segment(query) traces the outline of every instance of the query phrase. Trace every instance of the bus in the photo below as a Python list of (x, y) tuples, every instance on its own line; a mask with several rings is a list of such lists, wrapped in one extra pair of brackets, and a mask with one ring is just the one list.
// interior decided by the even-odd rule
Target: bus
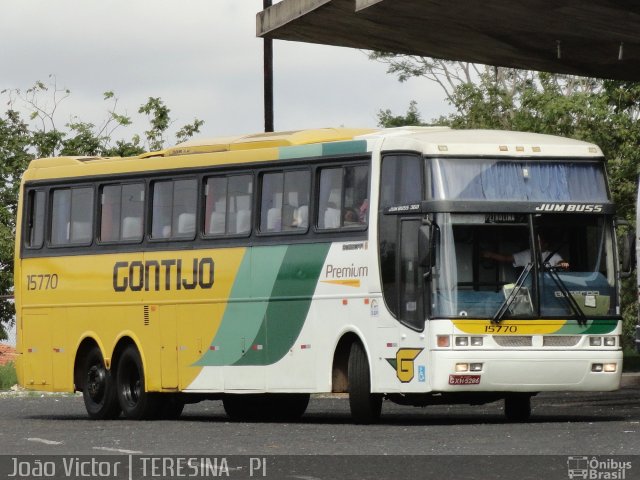
[(614, 229), (614, 213), (602, 151), (595, 145), (558, 137), (526, 133), (423, 127), (406, 127), (382, 130), (324, 129), (259, 134), (195, 141), (130, 158), (64, 157), (33, 160), (23, 175), (16, 236), (15, 287), (19, 384), (30, 390), (82, 393), (89, 418), (177, 418), (186, 403), (220, 399), (231, 419), (296, 419), (305, 413), (311, 393), (347, 393), (353, 421), (366, 424), (380, 419), (383, 400), (406, 405), (479, 404), (502, 401), (508, 421), (526, 421), (531, 416), (531, 397), (545, 391), (610, 391), (619, 388), (622, 366), (619, 262)]

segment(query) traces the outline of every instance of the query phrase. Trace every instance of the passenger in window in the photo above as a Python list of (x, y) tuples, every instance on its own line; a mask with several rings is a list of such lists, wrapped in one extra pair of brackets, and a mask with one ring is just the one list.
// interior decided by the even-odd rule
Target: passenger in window
[[(525, 250), (511, 254), (502, 254), (493, 252), (485, 251), (482, 252), (482, 257), (496, 261), (506, 263), (511, 263), (516, 268), (525, 266), (531, 262), (531, 253), (530, 249), (525, 249)], [(560, 268), (565, 270), (569, 268), (569, 263), (563, 259), (556, 251), (550, 249), (548, 241), (540, 234), (538, 237), (542, 253), (542, 261), (550, 266)]]
[(346, 226), (350, 226), (360, 224), (359, 216), (355, 209), (351, 208), (347, 208), (344, 210), (343, 217), (344, 223), (342, 223)]
[(360, 223), (367, 223), (369, 204), (369, 199), (365, 198), (362, 202), (359, 208), (359, 219)]

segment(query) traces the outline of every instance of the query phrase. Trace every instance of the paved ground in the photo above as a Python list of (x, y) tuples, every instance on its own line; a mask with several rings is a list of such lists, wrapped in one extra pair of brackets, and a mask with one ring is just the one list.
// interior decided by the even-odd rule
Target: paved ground
[(0, 396), (0, 452), (8, 454), (96, 454), (100, 453), (254, 455), (306, 454), (323, 455), (577, 455), (634, 455), (640, 453), (640, 387), (630, 387), (611, 393), (579, 393), (541, 394), (533, 399), (534, 414), (528, 424), (509, 424), (504, 421), (501, 403), (478, 406), (436, 406), (423, 408), (403, 407), (384, 402), (382, 422), (378, 425), (362, 426), (350, 424), (348, 401), (343, 398), (312, 398), (307, 414), (297, 423), (236, 423), (228, 421), (220, 402), (209, 401), (187, 406), (181, 420), (136, 422), (122, 419), (111, 421), (91, 421), (86, 416), (81, 396)]

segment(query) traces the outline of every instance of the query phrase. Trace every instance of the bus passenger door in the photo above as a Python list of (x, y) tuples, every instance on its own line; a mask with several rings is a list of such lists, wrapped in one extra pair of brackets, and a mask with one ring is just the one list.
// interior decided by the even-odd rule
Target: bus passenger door
[(423, 330), (425, 324), (423, 298), (424, 266), (420, 265), (419, 238), (422, 222), (421, 218), (400, 219), (400, 249), (398, 270), (399, 276), (399, 318), (401, 322), (415, 329)]
[[(384, 218), (382, 237), (384, 241), (384, 250), (381, 256), (381, 264), (384, 298), (387, 309), (371, 309), (378, 317), (377, 324), (376, 341), (381, 365), (375, 377), (376, 387), (379, 391), (428, 391), (426, 363), (427, 355), (425, 339), (424, 277), (425, 266), (421, 264), (419, 247), (422, 223), (422, 219), (418, 217), (402, 218), (390, 215)], [(415, 375), (408, 375), (404, 368), (410, 363)]]

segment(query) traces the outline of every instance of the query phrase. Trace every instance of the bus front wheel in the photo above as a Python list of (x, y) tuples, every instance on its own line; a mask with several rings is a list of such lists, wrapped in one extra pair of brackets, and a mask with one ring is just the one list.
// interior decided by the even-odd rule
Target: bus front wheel
[(116, 387), (110, 371), (106, 369), (101, 351), (96, 345), (90, 349), (85, 358), (83, 370), (84, 379), (82, 390), (85, 407), (90, 418), (100, 420), (117, 418), (121, 412), (116, 393)]
[(353, 419), (356, 423), (363, 424), (375, 423), (379, 418), (381, 414), (382, 400), (382, 395), (371, 393), (371, 384), (369, 364), (366, 353), (363, 347), (359, 342), (355, 342), (351, 347), (348, 364), (348, 383), (350, 411)]
[(118, 400), (123, 413), (126, 418), (136, 420), (153, 418), (159, 414), (159, 407), (160, 407), (158, 394), (146, 392), (145, 387), (145, 380), (142, 362), (139, 352), (133, 345), (128, 345), (122, 353), (118, 361), (116, 379)]

